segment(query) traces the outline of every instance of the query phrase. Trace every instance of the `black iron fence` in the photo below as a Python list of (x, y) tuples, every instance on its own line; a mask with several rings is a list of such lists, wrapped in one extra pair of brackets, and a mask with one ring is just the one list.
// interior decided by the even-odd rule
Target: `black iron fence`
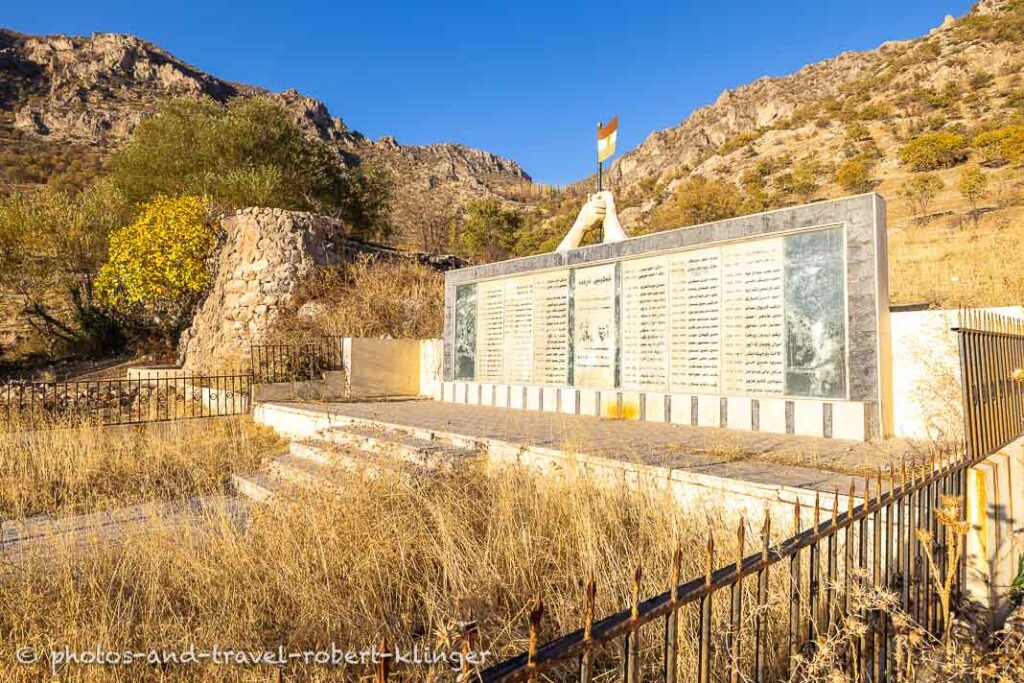
[[(928, 461), (891, 466), (865, 482), (860, 491), (834, 492), (830, 511), (816, 501), (810, 526), (804, 530), (799, 503), (795, 506), (792, 523), (793, 535), (777, 544), (771, 541), (772, 518), (766, 514), (758, 550), (745, 555), (746, 528), (742, 520), (737, 533), (739, 551), (734, 559), (717, 565), (713, 535), (708, 537), (704, 575), (679, 583), (680, 552), (677, 548), (664, 592), (641, 602), (638, 566), (630, 607), (602, 619), (594, 621), (594, 582), (588, 584), (580, 611), (584, 616), (580, 629), (543, 643), (543, 603), (539, 596), (530, 612), (528, 650), (479, 674), (486, 683), (533, 680), (605, 680), (607, 676), (633, 683), (641, 680), (759, 682), (788, 680), (795, 667), (805, 666), (840, 628), (854, 635), (838, 645), (840, 666), (857, 681), (891, 681), (897, 658), (897, 627), (890, 612), (895, 605), (938, 641), (945, 637), (953, 609), (964, 595), (964, 513), (968, 468), (1024, 433), (1024, 404), (1021, 367), (1024, 362), (1024, 329), (1019, 322), (964, 310), (956, 329), (960, 342), (966, 447), (933, 454)], [(873, 589), (895, 601), (889, 608), (854, 598)]]
[(97, 424), (113, 425), (244, 414), (250, 412), (252, 384), (319, 380), (328, 372), (343, 369), (343, 337), (326, 337), (315, 341), (297, 344), (251, 345), (249, 365), (244, 370), (218, 373), (200, 373), (159, 370), (140, 371), (133, 378), (51, 382), (19, 381), (0, 384), (0, 427), (7, 429), (35, 428), (40, 425), (61, 422), (89, 422)]
[(292, 344), (264, 344), (250, 346), (250, 371), (256, 383), (270, 383), (313, 380), (322, 378), (325, 372), (343, 370), (343, 336), (329, 336), (311, 342)]
[(252, 380), (249, 374), (172, 373), (153, 371), (130, 379), (121, 379), (55, 382), (17, 382), (0, 385), (0, 419), (12, 428), (27, 428), (60, 422), (89, 422), (107, 425), (128, 424), (244, 414), (249, 412)]

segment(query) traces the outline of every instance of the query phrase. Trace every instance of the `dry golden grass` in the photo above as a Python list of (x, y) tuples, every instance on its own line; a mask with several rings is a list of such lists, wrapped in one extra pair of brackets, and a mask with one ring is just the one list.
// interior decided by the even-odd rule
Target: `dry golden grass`
[(981, 206), (989, 211), (980, 216), (977, 223), (965, 215), (965, 201), (956, 190), (957, 179), (962, 167), (937, 172), (947, 186), (928, 210), (935, 216), (922, 223), (912, 217), (908, 206), (896, 196), (898, 184), (910, 174), (896, 174), (877, 189), (888, 198), (890, 297), (894, 304), (935, 303), (943, 307), (1016, 305), (1020, 303), (1024, 285), (1024, 230), (1024, 174), (1016, 168), (990, 172), (990, 188)]
[(257, 425), (248, 418), (219, 418), (154, 424), (144, 427), (113, 427), (85, 426), (0, 434), (0, 519), (14, 519), (44, 514), (56, 516), (105, 510), (144, 501), (184, 498), (222, 490), (232, 472), (256, 471), (273, 455), (284, 450), (284, 444), (268, 429)]
[[(199, 529), (188, 534), (156, 518), (128, 544), (55, 545), (44, 556), (25, 558), (0, 572), (0, 663), (15, 680), (38, 680), (45, 667), (10, 665), (15, 646), (33, 646), (41, 652), (65, 646), (134, 650), (226, 647), (298, 650), (327, 647), (362, 649), (385, 637), (390, 644), (436, 648), (458, 647), (454, 625), (470, 616), (479, 623), (479, 649), (494, 652), (491, 662), (526, 648), (526, 607), (534, 594), (544, 595), (546, 610), (543, 631), (545, 639), (579, 627), (582, 583), (591, 572), (598, 583), (597, 617), (628, 605), (633, 570), (641, 561), (645, 571), (641, 596), (664, 590), (675, 534), (684, 548), (683, 577), (702, 573), (706, 527), (720, 521), (684, 512), (665, 493), (546, 478), (513, 469), (485, 473), (474, 464), (455, 474), (404, 482), (386, 476), (370, 482), (355, 478), (335, 491), (311, 492), (255, 509), (245, 528), (237, 528), (227, 515), (212, 514)], [(144, 666), (80, 667), (67, 670), (61, 680), (276, 680), (273, 669), (206, 666), (201, 670), (170, 666), (164, 673)], [(286, 680), (350, 680), (370, 672), (295, 665), (286, 671)], [(729, 538), (720, 533), (719, 558), (735, 552)], [(426, 670), (406, 669), (404, 673), (431, 680)], [(432, 680), (451, 680), (451, 673), (439, 669)]]
[[(305, 334), (360, 337), (427, 338), (440, 338), (444, 304), (443, 274), (426, 266), (406, 261), (377, 261), (364, 258), (338, 269), (320, 269), (301, 285), (289, 308), (276, 320), (274, 337), (282, 341), (290, 341)], [(319, 304), (311, 309), (303, 304)]]

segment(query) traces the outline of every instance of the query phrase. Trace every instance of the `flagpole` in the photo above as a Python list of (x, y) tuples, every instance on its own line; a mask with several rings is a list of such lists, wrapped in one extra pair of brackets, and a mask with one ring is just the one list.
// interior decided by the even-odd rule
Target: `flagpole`
[[(598, 157), (598, 171), (597, 188), (598, 192), (602, 192), (602, 179), (603, 163), (600, 158), (600, 151)], [(598, 229), (597, 243), (599, 244), (603, 242), (603, 223)], [(600, 120), (597, 124), (598, 135), (600, 135), (600, 131), (603, 125), (603, 124)]]

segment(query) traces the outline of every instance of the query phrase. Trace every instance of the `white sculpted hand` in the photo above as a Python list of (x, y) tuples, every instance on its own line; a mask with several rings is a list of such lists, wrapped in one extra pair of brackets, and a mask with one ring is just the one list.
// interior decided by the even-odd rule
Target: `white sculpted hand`
[(603, 191), (591, 195), (587, 202), (582, 208), (569, 232), (556, 249), (557, 252), (565, 252), (578, 247), (587, 233), (599, 224), (603, 225), (604, 229), (603, 243), (617, 242), (627, 238), (618, 220), (613, 197), (611, 191)]
[(603, 243), (607, 244), (625, 240), (627, 237), (618, 219), (613, 194), (609, 191), (603, 191), (596, 194), (604, 200), (603, 237)]

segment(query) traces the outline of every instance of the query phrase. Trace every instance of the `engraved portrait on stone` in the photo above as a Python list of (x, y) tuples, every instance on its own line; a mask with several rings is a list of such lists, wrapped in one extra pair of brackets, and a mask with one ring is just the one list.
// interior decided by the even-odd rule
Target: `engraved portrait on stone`
[(786, 391), (786, 395), (822, 398), (845, 398), (847, 393), (846, 372), (846, 316), (843, 229), (836, 228), (786, 236), (785, 241)]
[(467, 284), (458, 286), (456, 290), (455, 313), (455, 331), (454, 344), (455, 378), (461, 380), (473, 380), (475, 376), (476, 336), (476, 284)]

